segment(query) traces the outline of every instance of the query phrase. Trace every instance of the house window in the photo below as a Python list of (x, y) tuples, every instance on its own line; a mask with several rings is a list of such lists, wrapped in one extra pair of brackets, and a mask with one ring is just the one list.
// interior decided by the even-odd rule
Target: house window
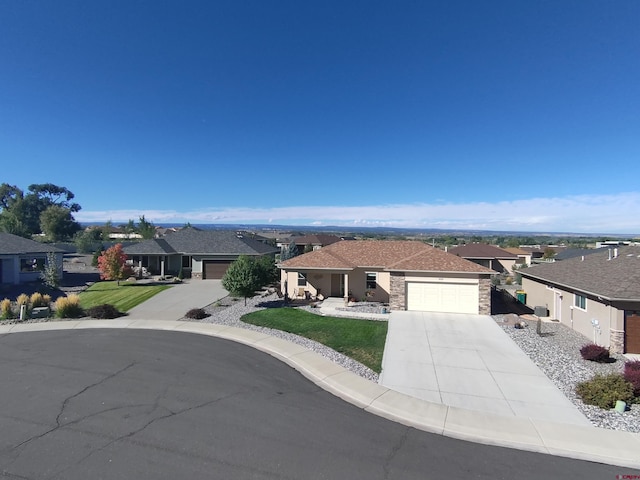
[(26, 259), (22, 258), (24, 259), (20, 259), (20, 272), (37, 272), (44, 271), (45, 262), (45, 258), (30, 258)]
[(307, 279), (306, 274), (302, 273), (298, 273), (298, 286), (306, 287), (307, 281)]
[(182, 267), (185, 268), (190, 268), (191, 266), (191, 257), (187, 255), (183, 256), (182, 257)]
[(371, 289), (375, 289), (377, 285), (377, 273), (373, 272), (369, 272), (367, 273), (366, 274), (366, 288), (367, 290)]
[(586, 297), (575, 293), (574, 298), (574, 306), (583, 310), (586, 310)]

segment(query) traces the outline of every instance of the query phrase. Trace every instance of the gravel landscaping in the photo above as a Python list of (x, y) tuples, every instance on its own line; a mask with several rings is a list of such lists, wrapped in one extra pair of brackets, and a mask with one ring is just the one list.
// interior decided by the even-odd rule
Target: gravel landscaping
[(575, 386), (579, 383), (590, 379), (596, 374), (622, 373), (626, 358), (621, 355), (610, 355), (617, 360), (613, 363), (599, 363), (583, 360), (580, 354), (580, 348), (590, 342), (584, 336), (557, 322), (543, 322), (540, 336), (536, 331), (536, 321), (526, 321), (528, 328), (516, 329), (511, 322), (505, 322), (507, 316), (493, 316), (504, 330), (514, 341), (583, 414), (597, 427), (634, 432), (640, 432), (640, 405), (634, 404), (625, 413), (620, 413), (613, 409), (605, 410), (595, 406), (585, 404), (575, 393)]

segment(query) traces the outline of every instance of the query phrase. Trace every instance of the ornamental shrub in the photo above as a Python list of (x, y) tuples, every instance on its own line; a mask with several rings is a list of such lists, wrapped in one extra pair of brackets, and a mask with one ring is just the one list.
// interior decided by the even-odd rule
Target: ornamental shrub
[(633, 392), (635, 396), (640, 398), (640, 361), (626, 361), (624, 368), (624, 378), (633, 385)]
[(23, 305), (28, 305), (29, 301), (29, 296), (23, 293), (24, 294), (20, 294), (17, 298), (16, 301), (18, 308)]
[(45, 298), (41, 293), (37, 292), (34, 292), (30, 297), (29, 301), (31, 305), (32, 308), (39, 307), (46, 307), (48, 306), (48, 302), (46, 302)]
[(200, 308), (196, 308), (189, 310), (185, 315), (186, 318), (195, 319), (203, 319), (209, 316), (209, 315), (204, 309)]
[(618, 400), (624, 401), (629, 404), (634, 400), (633, 389), (633, 385), (622, 377), (620, 374), (611, 374), (609, 375), (596, 375), (590, 380), (580, 383), (576, 387), (576, 393), (581, 398), (584, 403), (606, 409), (613, 408)]
[(110, 304), (102, 304), (90, 308), (86, 310), (86, 314), (92, 318), (101, 319), (112, 319), (117, 318), (123, 315), (116, 307)]
[(583, 346), (580, 350), (581, 355), (583, 359), (596, 362), (603, 363), (608, 362), (610, 358), (610, 354), (609, 350), (602, 346), (591, 343)]
[(11, 301), (7, 297), (0, 302), (0, 319), (8, 319), (13, 318), (14, 314), (12, 309), (12, 305)]
[(61, 318), (76, 318), (80, 317), (84, 314), (83, 310), (80, 305), (80, 301), (79, 296), (75, 294), (72, 294), (66, 297), (60, 297), (56, 300), (55, 305), (55, 313), (56, 317)]

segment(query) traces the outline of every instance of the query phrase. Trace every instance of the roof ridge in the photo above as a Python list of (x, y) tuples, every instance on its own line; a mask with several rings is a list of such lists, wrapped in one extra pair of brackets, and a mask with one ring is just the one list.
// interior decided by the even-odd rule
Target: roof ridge
[[(392, 268), (396, 265), (402, 262), (409, 261), (414, 258), (418, 256), (419, 256), (431, 251), (425, 249), (425, 250), (417, 252), (407, 257), (405, 257), (393, 263), (386, 266), (384, 267), (387, 268)], [(435, 250), (434, 247), (432, 247), (426, 244), (423, 245), (426, 247)]]

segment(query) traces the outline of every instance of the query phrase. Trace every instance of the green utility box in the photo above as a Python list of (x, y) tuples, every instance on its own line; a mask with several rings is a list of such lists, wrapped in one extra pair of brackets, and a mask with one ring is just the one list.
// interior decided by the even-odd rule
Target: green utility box
[(519, 291), (516, 291), (516, 298), (518, 301), (519, 302), (523, 304), (526, 304), (526, 295), (525, 291), (521, 290), (517, 290)]

